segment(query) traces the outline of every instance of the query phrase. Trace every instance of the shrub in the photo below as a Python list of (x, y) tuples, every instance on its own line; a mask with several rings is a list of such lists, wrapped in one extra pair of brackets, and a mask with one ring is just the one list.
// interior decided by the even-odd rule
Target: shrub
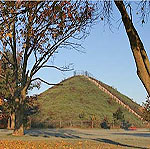
[(121, 108), (118, 108), (116, 112), (114, 114), (113, 112), (114, 126), (122, 127), (121, 126), (123, 121), (125, 121), (123, 111), (122, 112)]
[(105, 119), (100, 123), (101, 128), (106, 129), (110, 129), (110, 127), (107, 117), (103, 118)]

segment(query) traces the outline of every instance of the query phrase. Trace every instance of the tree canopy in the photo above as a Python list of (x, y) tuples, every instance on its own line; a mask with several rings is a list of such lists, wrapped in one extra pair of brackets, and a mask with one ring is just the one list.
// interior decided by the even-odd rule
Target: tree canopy
[[(63, 47), (70, 47), (76, 49), (80, 44), (74, 41), (86, 37), (92, 24), (97, 18), (98, 15), (95, 10), (95, 4), (91, 2), (77, 0), (79, 1), (11, 1), (13, 2), (5, 1), (1, 1), (0, 4), (0, 44), (1, 46), (0, 51), (1, 59), (4, 59), (6, 63), (9, 67), (11, 71), (11, 76), (9, 74), (8, 77), (11, 82), (7, 82), (12, 98), (15, 108), (16, 122), (15, 126), (14, 135), (23, 135), (23, 117), (25, 109), (25, 103), (27, 99), (26, 95), (29, 88), (34, 81), (39, 80), (50, 85), (50, 83), (40, 78), (34, 78), (35, 74), (41, 69), (48, 67), (49, 68), (54, 68), (60, 70), (65, 70), (69, 68), (63, 68), (63, 69), (53, 65), (49, 65), (48, 61), (52, 58), (55, 53)], [(3, 72), (1, 75), (1, 79), (7, 80), (7, 77)], [(28, 66), (29, 62), (32, 58), (33, 63), (30, 69)], [(8, 54), (8, 53), (12, 53), (11, 59)], [(13, 83), (13, 91), (11, 86)]]

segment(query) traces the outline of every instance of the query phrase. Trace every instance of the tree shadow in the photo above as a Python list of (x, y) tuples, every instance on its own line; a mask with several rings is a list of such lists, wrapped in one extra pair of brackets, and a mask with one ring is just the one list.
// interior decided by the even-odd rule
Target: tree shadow
[(43, 137), (47, 138), (52, 137), (69, 138), (73, 139), (77, 139), (81, 138), (77, 135), (76, 134), (75, 136), (76, 132), (72, 130), (59, 130), (53, 129), (55, 130), (51, 129), (45, 129), (47, 130), (42, 129), (44, 130), (40, 129), (42, 130), (33, 129), (31, 130), (27, 130), (25, 131), (25, 135), (27, 135), (35, 137)]
[(111, 134), (118, 135), (127, 135), (132, 136), (145, 137), (150, 137), (150, 133), (113, 133)]
[(109, 144), (114, 145), (118, 145), (123, 147), (127, 147), (141, 149), (149, 149), (145, 147), (140, 147), (126, 144), (123, 144), (109, 139), (98, 138), (96, 139), (92, 139), (92, 140), (100, 142)]

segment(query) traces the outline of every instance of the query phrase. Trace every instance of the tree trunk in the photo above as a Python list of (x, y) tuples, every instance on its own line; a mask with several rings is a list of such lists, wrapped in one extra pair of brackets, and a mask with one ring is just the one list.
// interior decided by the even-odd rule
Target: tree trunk
[(91, 128), (94, 128), (94, 121), (92, 119), (91, 124)]
[(28, 115), (26, 124), (25, 129), (27, 130), (31, 128), (31, 117), (29, 116)]
[(8, 120), (8, 125), (7, 129), (11, 129), (14, 130), (15, 126), (15, 113), (13, 112), (10, 116)]
[(142, 42), (138, 34), (138, 33), (135, 28), (132, 21), (129, 16), (124, 5), (123, 1), (115, 1), (115, 3), (117, 7), (121, 14), (123, 23), (125, 27), (127, 35), (128, 36), (131, 48), (135, 61), (137, 69), (137, 74), (144, 86), (149, 96), (150, 96), (150, 63), (147, 55)]
[(14, 129), (15, 127), (15, 114), (14, 111), (11, 115), (11, 127), (9, 128)]
[(10, 129), (11, 127), (11, 118), (9, 116), (7, 124), (7, 129)]
[(18, 105), (20, 106), (16, 109), (15, 116), (15, 127), (14, 131), (12, 135), (19, 136), (25, 135), (24, 134), (24, 130), (23, 121), (24, 113), (23, 106), (22, 105)]
[(24, 134), (24, 102), (26, 99), (26, 94), (27, 86), (25, 86), (20, 93), (21, 97), (20, 95), (20, 99), (18, 98), (16, 98), (16, 103), (17, 105), (15, 113), (15, 127), (14, 131), (12, 135), (19, 136), (25, 135)]

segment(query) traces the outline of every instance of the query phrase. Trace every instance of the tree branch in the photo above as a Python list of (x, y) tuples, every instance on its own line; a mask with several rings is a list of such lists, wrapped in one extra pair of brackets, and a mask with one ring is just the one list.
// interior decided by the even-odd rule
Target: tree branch
[(54, 68), (60, 71), (71, 71), (75, 69), (71, 68), (73, 69), (69, 69), (69, 67), (59, 67), (55, 66), (51, 65), (53, 66), (45, 65), (40, 68)]
[(10, 62), (10, 61), (7, 55), (4, 54), (4, 53), (0, 51), (0, 55), (1, 55), (6, 59), (8, 63), (14, 66), (14, 64)]
[(0, 76), (3, 80), (4, 79), (6, 78), (4, 76), (0, 74)]
[(62, 84), (53, 84), (49, 83), (46, 81), (40, 78), (34, 78), (36, 79), (32, 79), (31, 82), (36, 81), (34, 80), (39, 80), (44, 83), (48, 85), (64, 85)]
[[(43, 56), (40, 58), (39, 58), (38, 62), (34, 64), (33, 68), (32, 68), (30, 77), (31, 77), (45, 64), (53, 54), (55, 52), (59, 45), (60, 45), (67, 39), (72, 36), (73, 32), (74, 34), (77, 29), (75, 29), (71, 31), (70, 34), (67, 35), (63, 38), (58, 41), (56, 42), (58, 43), (56, 43), (47, 50), (47, 52), (45, 52)], [(40, 64), (41, 63), (43, 64)]]
[(119, 10), (122, 17), (122, 20), (125, 27), (126, 32), (128, 36), (131, 48), (135, 61), (137, 69), (137, 74), (142, 82), (144, 86), (147, 91), (147, 92), (150, 96), (150, 63), (147, 55), (143, 44), (134, 25), (127, 12), (124, 4), (123, 1), (118, 1), (116, 0), (114, 1), (118, 9)]

